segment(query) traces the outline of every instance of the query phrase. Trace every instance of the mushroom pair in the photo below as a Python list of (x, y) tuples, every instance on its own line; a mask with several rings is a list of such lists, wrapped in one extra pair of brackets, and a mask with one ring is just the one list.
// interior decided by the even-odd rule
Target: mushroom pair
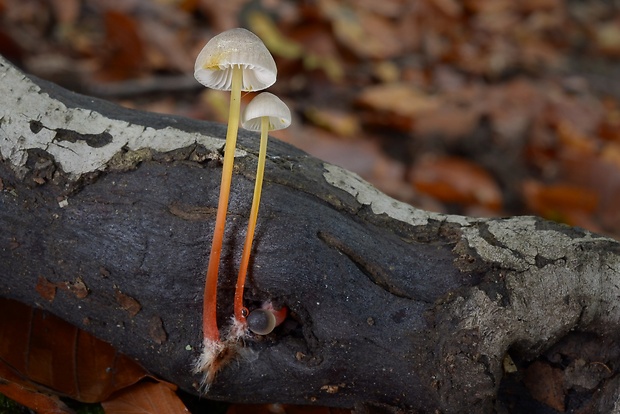
[(275, 61), (263, 43), (256, 35), (245, 29), (237, 28), (222, 33), (212, 38), (202, 50), (196, 60), (194, 76), (203, 86), (232, 92), (231, 96), (219, 199), (214, 232), (206, 276), (203, 307), (203, 325), (204, 347), (202, 355), (196, 365), (196, 371), (205, 373), (204, 383), (207, 387), (220, 366), (224, 363), (223, 356), (231, 353), (226, 353), (227, 344), (221, 341), (216, 317), (217, 305), (217, 288), (220, 259), (227, 213), (239, 121), (246, 130), (261, 131), (261, 138), (255, 186), (247, 233), (235, 291), (233, 327), (230, 331), (228, 342), (236, 342), (244, 333), (247, 326), (246, 318), (248, 312), (243, 303), (243, 293), (259, 206), (263, 179), (268, 133), (271, 130), (286, 128), (291, 123), (291, 116), (288, 107), (274, 95), (264, 92), (254, 98), (247, 106), (241, 117), (241, 91), (256, 91), (264, 89), (275, 83), (277, 72)]

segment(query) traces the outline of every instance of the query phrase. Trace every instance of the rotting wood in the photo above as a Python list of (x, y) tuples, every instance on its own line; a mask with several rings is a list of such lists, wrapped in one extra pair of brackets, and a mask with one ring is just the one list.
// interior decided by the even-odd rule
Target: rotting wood
[[(246, 344), (239, 357), (219, 374), (207, 397), (236, 402), (280, 402), (365, 408), (375, 407), (449, 413), (501, 411), (506, 401), (499, 393), (506, 354), (525, 362), (581, 333), (606, 339), (606, 352), (594, 356), (611, 369), (620, 365), (617, 340), (619, 335), (620, 244), (612, 239), (531, 217), (484, 219), (442, 215), (419, 210), (385, 196), (357, 176), (274, 140), (267, 159), (263, 201), (245, 300), (253, 307), (268, 299), (290, 307), (290, 318), (271, 335)], [(196, 395), (198, 377), (190, 375), (190, 365), (199, 352), (202, 287), (217, 198), (224, 127), (215, 124), (124, 109), (106, 102), (75, 94), (22, 74), (4, 60), (0, 60), (0, 153), (0, 228), (0, 294), (47, 310), (109, 342), (159, 376)], [(232, 314), (234, 285), (250, 203), (258, 143), (255, 134), (240, 134), (223, 255), (218, 314), (222, 325)], [(617, 405), (617, 380), (603, 380), (590, 400), (603, 413)], [(36, 289), (40, 279), (54, 286), (73, 286), (79, 280), (82, 296), (61, 288), (51, 298)], [(117, 301), (119, 291), (141, 304), (140, 312), (129, 312)]]

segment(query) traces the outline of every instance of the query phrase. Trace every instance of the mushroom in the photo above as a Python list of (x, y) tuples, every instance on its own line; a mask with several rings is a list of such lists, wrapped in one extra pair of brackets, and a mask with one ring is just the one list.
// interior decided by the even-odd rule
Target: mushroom
[(281, 324), (285, 320), (288, 310), (285, 306), (278, 309), (275, 308), (272, 302), (265, 302), (262, 307), (254, 310), (247, 316), (247, 325), (249, 330), (258, 335), (266, 335), (272, 332), (274, 328)]
[(222, 352), (216, 314), (217, 285), (220, 259), (229, 198), (239, 121), (241, 91), (255, 91), (264, 89), (275, 83), (277, 72), (275, 61), (261, 40), (247, 29), (235, 28), (224, 32), (212, 38), (204, 47), (198, 56), (195, 65), (194, 75), (198, 82), (209, 88), (231, 91), (230, 107), (219, 199), (214, 232), (206, 277), (203, 307), (203, 331), (205, 348), (196, 368), (197, 371), (209, 370), (209, 361)]
[(244, 246), (236, 285), (234, 303), (234, 321), (244, 327), (248, 311), (243, 304), (243, 293), (258, 214), (263, 180), (268, 136), (269, 131), (287, 128), (291, 122), (291, 113), (286, 104), (274, 95), (268, 92), (263, 92), (255, 97), (245, 108), (242, 117), (242, 127), (248, 130), (261, 132), (259, 153), (253, 198)]

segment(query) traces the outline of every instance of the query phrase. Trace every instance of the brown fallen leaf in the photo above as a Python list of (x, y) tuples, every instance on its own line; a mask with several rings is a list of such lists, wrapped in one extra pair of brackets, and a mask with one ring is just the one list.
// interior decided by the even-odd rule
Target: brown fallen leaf
[[(563, 184), (568, 184), (577, 188), (576, 194), (580, 193), (581, 189), (587, 189), (586, 199), (577, 201), (582, 204), (589, 198), (592, 204), (596, 196), (597, 208), (574, 208), (559, 210), (566, 216), (563, 221), (586, 228), (593, 231), (616, 234), (620, 231), (620, 211), (618, 207), (620, 203), (620, 146), (614, 142), (604, 143), (600, 153), (592, 155), (574, 155), (561, 154), (558, 172)], [(589, 221), (580, 221), (585, 216), (589, 217)], [(561, 202), (560, 207), (565, 206)]]
[(594, 155), (598, 149), (598, 144), (594, 138), (581, 132), (569, 122), (563, 120), (558, 122), (556, 129), (559, 138), (564, 146), (561, 149), (564, 153), (569, 151), (578, 156)]
[(0, 362), (11, 371), (10, 381), (28, 389), (37, 390), (44, 386), (45, 392), (51, 391), (84, 402), (98, 402), (104, 400), (113, 392), (135, 383), (148, 375), (136, 362), (125, 356), (117, 353), (112, 346), (44, 311), (32, 308), (12, 300), (0, 298), (0, 338), (11, 338), (10, 341), (0, 339)]
[(131, 387), (117, 392), (101, 404), (104, 409), (106, 414), (174, 414), (189, 413), (188, 409), (184, 405), (175, 392), (176, 387), (172, 386), (168, 383), (143, 381)]
[(361, 128), (358, 121), (358, 117), (352, 114), (341, 111), (328, 108), (324, 109), (314, 107), (310, 107), (303, 113), (311, 122), (320, 127), (333, 132), (337, 135), (343, 137), (354, 137), (359, 134)]
[(383, 59), (390, 58), (400, 55), (403, 51), (403, 42), (396, 27), (385, 17), (360, 8), (356, 8), (339, 1), (331, 0), (322, 0), (317, 3), (320, 10), (332, 24), (334, 34), (341, 44), (349, 49), (362, 58), (370, 58)]
[(403, 83), (393, 83), (366, 88), (358, 97), (358, 103), (364, 106), (380, 111), (393, 112), (405, 116), (414, 116), (421, 112), (436, 109), (440, 106), (440, 99), (427, 94), (411, 85)]
[(416, 136), (427, 137), (440, 137), (444, 139), (453, 141), (464, 137), (473, 132), (478, 125), (481, 117), (480, 111), (474, 107), (459, 108), (454, 106), (442, 106), (435, 110), (430, 110), (420, 114), (413, 125), (413, 131)]
[(60, 400), (58, 396), (41, 392), (32, 387), (22, 383), (20, 378), (11, 371), (6, 364), (0, 363), (0, 392), (2, 394), (14, 401), (37, 412), (39, 414), (73, 414), (74, 412)]
[(620, 143), (620, 103), (612, 98), (605, 98), (602, 103), (605, 109), (604, 116), (597, 128), (597, 135), (603, 139)]
[(529, 210), (540, 216), (574, 225), (578, 225), (570, 218), (582, 214), (590, 215), (598, 208), (599, 202), (599, 197), (597, 193), (591, 189), (568, 183), (562, 183), (546, 185), (532, 180), (528, 180), (523, 183), (523, 194), (524, 200)]
[(145, 48), (139, 32), (139, 26), (136, 20), (129, 15), (113, 10), (105, 11), (104, 20), (106, 31), (106, 35), (102, 48), (100, 67), (97, 76), (100, 80), (107, 81), (111, 81), (128, 79), (136, 76), (144, 67), (146, 61), (145, 56)]
[(565, 412), (565, 402), (564, 404), (565, 395), (564, 390), (563, 375), (561, 370), (553, 367), (546, 363), (540, 361), (536, 361), (526, 369), (524, 383), (534, 399), (560, 412)]
[(468, 160), (455, 157), (427, 157), (416, 162), (410, 171), (409, 177), (412, 184), (417, 190), (444, 202), (466, 205), (480, 205), (494, 211), (500, 211), (502, 204), (502, 196), (500, 188), (491, 175), (481, 167)]

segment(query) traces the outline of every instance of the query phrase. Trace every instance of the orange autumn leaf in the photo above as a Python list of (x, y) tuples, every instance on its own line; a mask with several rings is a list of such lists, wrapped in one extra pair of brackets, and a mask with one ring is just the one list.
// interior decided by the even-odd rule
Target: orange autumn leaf
[(597, 209), (599, 202), (598, 194), (593, 190), (571, 184), (559, 184), (547, 185), (534, 181), (530, 180), (523, 183), (523, 192), (524, 200), (529, 210), (540, 216), (565, 222), (569, 224), (576, 225), (575, 220), (585, 214), (591, 214)]
[(563, 145), (562, 149), (580, 155), (591, 155), (596, 153), (597, 149), (597, 141), (586, 135), (573, 126), (569, 121), (560, 120), (556, 128), (559, 139)]
[(0, 361), (11, 374), (11, 378), (2, 377), (29, 389), (35, 390), (41, 387), (83, 402), (98, 402), (104, 400), (114, 392), (135, 383), (148, 375), (138, 364), (129, 358), (116, 352), (112, 346), (73, 326), (53, 315), (38, 309), (34, 309), (13, 300), (0, 298), (0, 338), (11, 338), (10, 341), (0, 339)]
[(490, 174), (481, 167), (467, 160), (454, 157), (429, 158), (421, 159), (415, 164), (410, 172), (410, 181), (418, 191), (425, 193), (443, 202), (454, 203), (465, 205), (479, 205), (494, 211), (500, 210), (502, 205), (502, 195), (498, 185)]
[(102, 406), (107, 414), (173, 414), (190, 413), (176, 394), (174, 387), (169, 384), (158, 382), (141, 382), (114, 394), (107, 400), (102, 402)]
[(107, 10), (104, 16), (104, 20), (106, 31), (106, 35), (103, 48), (101, 65), (99, 73), (99, 79), (106, 81), (114, 81), (128, 79), (136, 76), (143, 68), (145, 64), (145, 49), (139, 31), (139, 27), (137, 21), (132, 17), (117, 11), (111, 10)]
[(69, 414), (74, 413), (60, 399), (58, 396), (45, 393), (39, 391), (33, 386), (22, 382), (21, 378), (14, 373), (8, 365), (0, 361), (0, 393), (14, 401), (35, 411), (39, 414)]
[(597, 128), (597, 135), (605, 140), (611, 141), (620, 142), (620, 104), (614, 98), (607, 98), (602, 101), (604, 112), (603, 117)]

